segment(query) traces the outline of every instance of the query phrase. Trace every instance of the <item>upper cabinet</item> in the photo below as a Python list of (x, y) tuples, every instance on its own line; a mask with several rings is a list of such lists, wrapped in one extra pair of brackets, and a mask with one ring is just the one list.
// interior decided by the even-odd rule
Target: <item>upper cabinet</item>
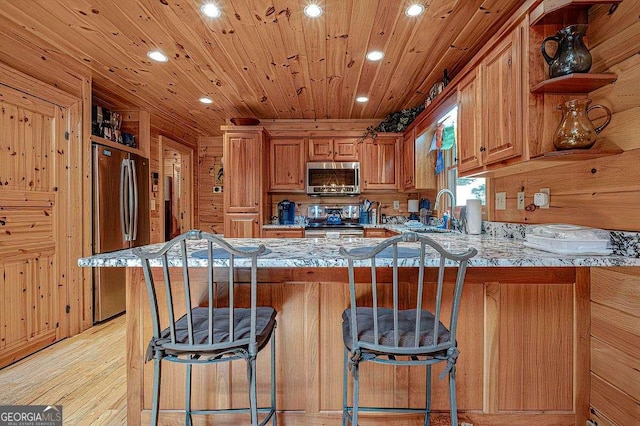
[(361, 156), (362, 186), (362, 190), (397, 190), (399, 181), (399, 141), (400, 137), (381, 134), (378, 134), (377, 139), (367, 138), (363, 143)]
[(412, 129), (403, 136), (402, 147), (402, 189), (406, 192), (411, 191), (416, 189), (415, 182), (415, 166), (416, 162), (415, 155), (415, 128)]
[(521, 56), (522, 46), (522, 26), (518, 26), (500, 42), (496, 46), (481, 62), (479, 66), (466, 75), (457, 85), (458, 121), (458, 169), (461, 174), (498, 162), (521, 155), (523, 151), (523, 118), (526, 108), (522, 93), (523, 81), (523, 68)]
[(269, 140), (269, 191), (305, 192), (305, 165), (306, 159), (305, 138), (279, 138)]
[(467, 171), (477, 169), (483, 165), (482, 158), (483, 147), (482, 143), (483, 139), (483, 133), (481, 127), (482, 109), (477, 107), (481, 104), (480, 79), (478, 76), (481, 70), (477, 69), (467, 75), (459, 84), (457, 88), (458, 122), (457, 120), (458, 144), (458, 169), (459, 173), (463, 173)]
[(411, 192), (417, 190), (437, 189), (437, 185), (435, 171), (436, 155), (436, 151), (429, 152), (430, 145), (435, 131), (435, 124), (417, 136), (417, 131), (415, 127), (405, 134), (402, 143), (402, 149), (401, 166), (402, 174), (401, 189), (405, 192)]
[(309, 161), (359, 161), (358, 152), (358, 138), (311, 138), (309, 141)]
[(480, 148), (481, 160), (483, 164), (489, 164), (520, 155), (522, 151), (522, 115), (525, 106), (522, 97), (521, 27), (517, 28), (495, 47), (491, 53), (482, 61), (479, 67), (481, 99), (480, 108), (482, 112), (482, 138)]

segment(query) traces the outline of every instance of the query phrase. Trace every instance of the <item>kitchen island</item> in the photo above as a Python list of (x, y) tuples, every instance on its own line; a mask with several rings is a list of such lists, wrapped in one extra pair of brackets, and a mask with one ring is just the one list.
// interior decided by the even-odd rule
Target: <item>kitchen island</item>
[[(460, 355), (457, 374), (459, 417), (475, 425), (565, 425), (584, 424), (589, 412), (589, 298), (590, 267), (640, 266), (640, 259), (615, 256), (568, 256), (542, 252), (524, 247), (521, 240), (454, 234), (429, 234), (450, 251), (461, 251), (472, 245), (480, 253), (470, 261), (460, 310), (459, 337)], [(229, 239), (231, 243), (243, 246), (265, 245), (271, 251), (259, 258), (259, 303), (270, 304), (278, 310), (277, 347), (277, 400), (280, 424), (341, 424), (342, 390), (342, 360), (341, 313), (348, 306), (347, 263), (338, 254), (338, 248), (371, 246), (382, 240), (357, 238), (340, 240), (310, 239)], [(80, 266), (127, 267), (127, 407), (129, 424), (148, 424), (151, 397), (152, 363), (144, 364), (144, 355), (151, 333), (148, 302), (139, 260), (128, 250), (80, 259)], [(423, 367), (397, 368), (379, 365), (367, 365), (361, 371), (362, 383), (377, 383), (362, 389), (361, 405), (421, 406), (424, 400)], [(194, 370), (194, 406), (240, 406), (245, 404), (246, 375), (243, 364)], [(161, 408), (168, 410), (184, 406), (183, 367), (170, 365), (164, 371)], [(434, 416), (448, 417), (446, 382), (440, 382), (434, 373), (433, 400)], [(410, 283), (416, 279), (416, 258), (403, 258), (400, 271), (401, 291), (411, 291)], [(366, 424), (421, 424), (420, 416), (376, 416), (365, 418)], [(268, 356), (259, 356), (259, 399), (268, 397)], [(367, 290), (368, 268), (364, 267), (355, 275), (363, 291)], [(161, 412), (161, 420), (181, 423), (182, 414)], [(223, 424), (243, 424), (247, 419), (240, 416), (223, 420)], [(187, 251), (191, 254), (205, 247), (192, 242)], [(189, 263), (202, 267), (203, 260), (190, 256)], [(427, 261), (429, 266), (436, 265), (435, 257)], [(446, 281), (451, 286), (454, 269)], [(390, 282), (390, 275), (377, 278)]]

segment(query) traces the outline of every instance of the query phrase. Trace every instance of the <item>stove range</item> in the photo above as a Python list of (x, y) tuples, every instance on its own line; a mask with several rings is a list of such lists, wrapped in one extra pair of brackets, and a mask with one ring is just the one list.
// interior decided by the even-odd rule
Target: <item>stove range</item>
[(337, 229), (341, 228), (350, 229), (363, 229), (363, 225), (356, 223), (351, 223), (331, 224), (324, 222), (317, 222), (315, 223), (310, 223), (304, 227), (307, 229)]
[(364, 226), (356, 222), (344, 222), (340, 224), (331, 224), (324, 222), (312, 222), (305, 226), (305, 238), (362, 238), (364, 235)]

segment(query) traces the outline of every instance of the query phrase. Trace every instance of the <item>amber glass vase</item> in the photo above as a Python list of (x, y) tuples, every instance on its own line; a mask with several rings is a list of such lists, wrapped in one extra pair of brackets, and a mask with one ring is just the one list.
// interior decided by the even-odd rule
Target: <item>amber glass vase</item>
[[(562, 112), (562, 119), (556, 131), (553, 143), (558, 150), (577, 149), (581, 148), (586, 149), (592, 147), (596, 140), (598, 135), (609, 123), (611, 119), (611, 111), (606, 107), (602, 105), (594, 105), (589, 107), (591, 99), (574, 99), (564, 103), (558, 107)], [(595, 127), (589, 118), (588, 113), (593, 110), (598, 108), (603, 109), (607, 115), (604, 123), (597, 127)]]

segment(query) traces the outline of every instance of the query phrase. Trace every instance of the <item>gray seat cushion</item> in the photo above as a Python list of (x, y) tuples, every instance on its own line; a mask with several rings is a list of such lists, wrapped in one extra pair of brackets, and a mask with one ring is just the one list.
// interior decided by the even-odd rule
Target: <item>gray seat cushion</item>
[[(376, 342), (374, 331), (374, 316), (372, 308), (364, 307), (358, 307), (356, 310), (358, 331), (357, 339), (362, 342), (388, 346), (394, 346), (394, 334), (393, 309), (378, 307), (378, 318), (379, 336)], [(415, 341), (415, 332), (416, 309), (398, 311), (399, 329), (399, 347), (403, 348), (422, 347), (434, 345), (433, 332), (435, 318), (431, 312), (425, 310), (421, 311), (420, 332), (418, 346)], [(352, 350), (353, 346), (351, 330), (351, 309), (346, 309), (342, 315), (343, 341), (348, 350)], [(450, 332), (440, 321), (438, 329), (438, 344), (450, 339)]]
[[(256, 314), (256, 339), (259, 350), (266, 345), (275, 327), (277, 313), (273, 307), (257, 307)], [(208, 344), (209, 332), (208, 307), (197, 307), (192, 310), (194, 337), (194, 344)], [(214, 314), (213, 344), (229, 342), (229, 308), (215, 308)], [(234, 308), (234, 340), (250, 338), (250, 320), (251, 310), (247, 308)], [(170, 328), (168, 327), (161, 332), (159, 339), (152, 339), (150, 343), (150, 349), (162, 349), (169, 353), (178, 353), (175, 349), (170, 350), (166, 348), (167, 343), (171, 345)], [(185, 313), (176, 323), (176, 343), (188, 344), (189, 340), (187, 317)]]

